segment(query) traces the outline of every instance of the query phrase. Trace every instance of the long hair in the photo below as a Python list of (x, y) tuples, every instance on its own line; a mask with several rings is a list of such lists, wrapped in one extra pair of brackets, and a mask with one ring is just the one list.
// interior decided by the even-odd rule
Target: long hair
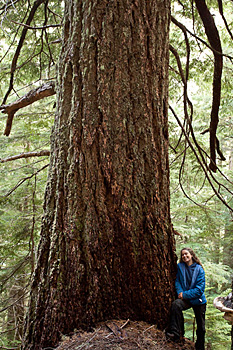
[(178, 262), (183, 262), (182, 257), (182, 252), (183, 250), (187, 250), (191, 255), (194, 262), (195, 262), (203, 267), (200, 260), (196, 255), (192, 249), (190, 248), (182, 248), (181, 252), (180, 253), (180, 261)]

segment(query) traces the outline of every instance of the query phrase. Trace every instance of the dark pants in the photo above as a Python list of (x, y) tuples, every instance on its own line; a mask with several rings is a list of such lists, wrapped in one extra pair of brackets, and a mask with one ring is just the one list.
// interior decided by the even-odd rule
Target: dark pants
[(186, 310), (192, 307), (195, 315), (197, 326), (196, 336), (197, 334), (197, 340), (195, 344), (195, 349), (198, 350), (204, 350), (205, 336), (205, 318), (206, 304), (198, 305), (192, 305), (186, 300), (176, 299), (173, 303), (172, 305), (170, 323), (169, 332), (172, 333), (177, 337), (183, 336), (184, 334), (184, 320), (183, 313), (182, 311)]

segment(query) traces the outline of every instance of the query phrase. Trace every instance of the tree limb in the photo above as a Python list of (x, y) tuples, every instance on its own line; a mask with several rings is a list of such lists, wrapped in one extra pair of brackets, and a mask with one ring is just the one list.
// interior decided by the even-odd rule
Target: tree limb
[(15, 275), (15, 273), (19, 270), (29, 261), (30, 257), (27, 255), (27, 256), (23, 258), (23, 260), (18, 263), (9, 274), (8, 276), (2, 279), (1, 280), (1, 291), (8, 280)]
[(169, 50), (172, 52), (176, 59), (179, 70), (179, 72), (183, 83), (185, 86), (187, 82), (186, 81), (186, 77), (185, 77), (181, 62), (179, 55), (176, 49), (170, 44), (169, 46)]
[[(179, 71), (178, 75), (179, 74), (182, 80), (183, 84), (183, 92), (184, 90), (183, 97), (183, 101), (185, 120), (184, 118), (184, 123), (183, 127), (185, 127), (186, 120), (187, 121), (192, 121), (193, 110), (193, 106), (191, 101), (188, 97), (187, 88), (187, 84), (189, 72), (189, 60), (190, 48), (186, 32), (185, 27), (183, 26), (177, 21), (179, 27), (181, 28), (185, 35), (186, 48), (187, 54), (186, 69), (184, 74), (181, 61), (179, 54), (175, 48), (171, 45), (169, 46), (169, 50), (172, 52), (175, 57)], [(175, 150), (178, 146), (181, 140), (183, 133), (183, 131), (181, 131), (181, 135), (180, 136), (177, 144), (175, 148)], [(190, 108), (190, 117), (189, 115), (187, 106), (191, 107)]]
[[(4, 11), (6, 12), (9, 8), (14, 7), (15, 4), (21, 0), (14, 0), (16, 1), (11, 1), (10, 4), (8, 0), (7, 3), (0, 8), (0, 11)], [(1, 13), (0, 13), (1, 16), (3, 14)]]
[[(209, 167), (213, 172), (217, 172), (216, 159), (216, 134), (219, 118), (219, 111), (221, 95), (221, 80), (222, 74), (223, 60), (222, 56), (214, 52), (214, 66), (213, 89), (213, 95), (211, 115), (210, 128), (210, 162)], [(204, 0), (195, 0), (196, 6), (205, 28), (206, 35), (211, 46), (218, 52), (222, 53), (221, 43), (218, 31), (213, 18)]]
[[(214, 181), (214, 182), (218, 184), (219, 188), (222, 186), (223, 187), (230, 193), (232, 194), (231, 191), (222, 184), (221, 184), (213, 177), (211, 172), (208, 173), (208, 167), (206, 162), (204, 158), (200, 147), (197, 142), (193, 133), (192, 126), (190, 125), (191, 134), (195, 144), (201, 157), (201, 160), (197, 152), (192, 144), (190, 139), (186, 131), (183, 127), (181, 122), (177, 116), (173, 108), (169, 105), (169, 109), (171, 110), (179, 125), (181, 127), (189, 145), (193, 152), (205, 175), (212, 189), (215, 194), (226, 207), (232, 212), (233, 208), (229, 206), (225, 199), (221, 195), (215, 188), (212, 182), (210, 176)], [(188, 197), (193, 203), (198, 204), (194, 201), (189, 197)]]
[(206, 129), (202, 132), (199, 134), (203, 135), (207, 133), (208, 131), (209, 133), (209, 128)]
[(27, 25), (23, 23), (17, 22), (13, 20), (10, 20), (11, 22), (20, 26), (22, 26), (29, 29), (36, 30), (44, 30), (48, 28), (53, 28), (60, 27), (63, 25), (61, 24), (55, 24), (40, 26), (36, 27)]
[[(222, 52), (220, 52), (210, 45), (204, 40), (191, 31), (186, 27), (183, 24), (182, 26), (186, 29), (187, 33), (188, 33), (198, 41), (199, 41), (207, 47), (214, 53), (223, 57), (225, 57), (231, 60), (233, 60), (233, 56), (231, 56)], [(171, 21), (176, 25), (177, 25), (176, 21), (177, 22), (179, 23), (172, 15), (171, 17)]]
[(10, 161), (17, 160), (17, 159), (33, 157), (48, 156), (50, 155), (50, 151), (48, 150), (41, 150), (43, 151), (35, 152), (31, 152), (23, 153), (6, 158), (2, 159), (0, 159), (0, 163), (4, 163)]
[(217, 152), (219, 155), (221, 160), (223, 161), (227, 160), (226, 159), (221, 150), (220, 149), (220, 143), (217, 137), (216, 138), (216, 148)]
[[(30, 285), (27, 285), (24, 289), (26, 290), (23, 295), (22, 294), (19, 298), (9, 305), (1, 309), (0, 312), (1, 313), (6, 310), (15, 305), (16, 304), (26, 296), (24, 295), (26, 295), (30, 292), (25, 289)], [(15, 349), (17, 349), (16, 347)]]
[[(7, 92), (3, 100), (3, 104), (5, 104), (8, 97), (13, 88), (14, 74), (19, 56), (28, 30), (28, 28), (24, 27), (16, 50), (12, 61), (11, 67), (11, 71), (10, 84)], [(36, 0), (33, 5), (30, 12), (26, 22), (26, 25), (30, 25), (34, 17), (36, 11), (41, 4), (45, 2), (45, 0)]]
[(218, 0), (219, 11), (222, 17), (226, 28), (232, 40), (233, 40), (233, 35), (230, 30), (226, 19), (223, 12), (223, 7), (222, 0)]
[(4, 130), (4, 135), (9, 136), (11, 129), (14, 116), (14, 115), (18, 110), (27, 106), (37, 101), (46, 97), (51, 96), (55, 94), (55, 82), (51, 81), (33, 90), (32, 90), (22, 97), (16, 101), (8, 105), (4, 105), (0, 106), (0, 110), (4, 113), (8, 114), (5, 131)]
[(50, 165), (48, 164), (47, 164), (41, 168), (31, 175), (22, 179), (4, 196), (7, 197), (11, 194), (23, 183), (27, 180), (31, 179), (32, 177), (37, 175), (40, 171), (42, 171)]
[[(221, 150), (220, 149), (220, 143), (216, 135), (216, 148), (217, 152), (219, 155), (221, 159), (221, 160), (225, 161), (226, 159)], [(201, 135), (203, 135), (211, 130), (209, 128), (207, 129), (202, 132), (201, 131)]]
[[(180, 28), (183, 32), (185, 39), (187, 55), (186, 68), (186, 81), (187, 83), (189, 73), (189, 69), (190, 53), (190, 47), (188, 38), (187, 33), (187, 29), (183, 24), (178, 21), (173, 17), (171, 19), (174, 24)], [(174, 55), (174, 52), (173, 53)]]

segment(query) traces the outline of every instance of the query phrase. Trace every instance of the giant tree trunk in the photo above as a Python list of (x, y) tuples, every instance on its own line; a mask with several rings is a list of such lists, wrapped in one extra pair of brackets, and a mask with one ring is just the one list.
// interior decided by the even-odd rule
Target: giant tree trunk
[(59, 64), (58, 93), (58, 111), (52, 138), (51, 162), (46, 192), (43, 220), (37, 266), (32, 287), (24, 348), (36, 350), (56, 344), (61, 334), (66, 334), (75, 328), (92, 326), (98, 321), (118, 317), (144, 320), (155, 323), (162, 329), (167, 323), (170, 305), (174, 292), (173, 286), (175, 270), (174, 242), (169, 207), (168, 131), (167, 110), (168, 86), (168, 40), (170, 13), (169, 0), (72, 0), (66, 0), (63, 46)]

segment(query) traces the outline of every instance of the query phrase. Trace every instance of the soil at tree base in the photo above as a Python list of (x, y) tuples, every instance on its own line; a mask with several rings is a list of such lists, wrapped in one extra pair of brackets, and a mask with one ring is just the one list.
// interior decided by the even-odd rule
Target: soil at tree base
[(112, 320), (104, 323), (99, 323), (92, 332), (77, 331), (71, 336), (63, 336), (61, 343), (55, 350), (84, 350), (88, 349), (97, 350), (103, 350), (107, 349), (112, 350), (138, 350), (136, 349), (145, 350), (171, 350), (175, 349), (180, 350), (194, 350), (194, 343), (188, 339), (184, 338), (183, 344), (177, 344), (166, 339), (165, 333), (157, 329), (156, 325), (151, 325), (145, 322), (137, 321)]

